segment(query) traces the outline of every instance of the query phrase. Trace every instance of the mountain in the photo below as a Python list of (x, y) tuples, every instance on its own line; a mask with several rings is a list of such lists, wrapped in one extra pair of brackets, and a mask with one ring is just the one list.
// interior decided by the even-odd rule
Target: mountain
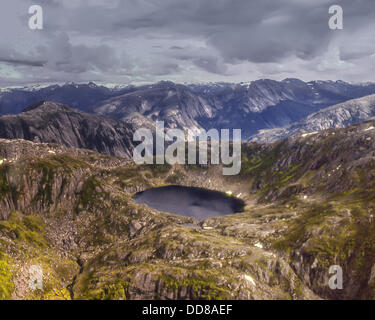
[(375, 84), (352, 84), (341, 81), (316, 81), (306, 82), (296, 79), (286, 79), (282, 81), (264, 79), (245, 83), (234, 84), (230, 83), (186, 84), (178, 84), (168, 81), (164, 81), (149, 85), (108, 88), (91, 83), (87, 84), (74, 84), (56, 85), (45, 87), (17, 88), (2, 89), (0, 93), (0, 114), (16, 114), (20, 112), (26, 107), (42, 100), (54, 101), (68, 105), (86, 112), (94, 113), (120, 120), (135, 120), (137, 127), (143, 126), (150, 127), (152, 122), (158, 120), (165, 121), (167, 127), (197, 130), (203, 128), (207, 130), (214, 128), (242, 129), (242, 136), (245, 141), (260, 130), (277, 128), (290, 125), (324, 108), (353, 99), (358, 98), (375, 93)]
[(98, 114), (122, 120), (128, 120), (136, 117), (141, 120), (140, 126), (150, 121), (154, 122), (158, 120), (164, 121), (167, 128), (178, 128), (196, 130), (202, 127), (199, 119), (206, 119), (212, 117), (212, 106), (208, 105), (203, 98), (191, 91), (187, 86), (175, 84), (171, 82), (162, 82), (155, 85), (139, 87), (135, 91), (119, 96), (110, 99), (100, 103), (92, 108), (92, 112)]
[(113, 119), (109, 119), (96, 115), (86, 113), (76, 109), (71, 108), (59, 103), (43, 101), (29, 107), (17, 115), (5, 115), (0, 117), (0, 138), (13, 139), (24, 139), (36, 142), (43, 142), (56, 143), (64, 146), (91, 149), (101, 153), (105, 153), (109, 155), (128, 157), (132, 156), (133, 140), (133, 125)]
[(242, 128), (243, 139), (249, 138), (260, 130), (288, 125), (300, 120), (312, 113), (329, 106), (355, 98), (375, 93), (375, 84), (361, 85), (350, 84), (340, 81), (315, 81), (307, 83), (297, 79), (286, 79), (280, 82), (271, 80), (260, 80), (249, 83), (235, 84), (180, 85), (169, 82), (162, 82), (154, 85), (138, 87), (133, 91), (99, 102), (91, 108), (91, 112), (119, 119), (128, 119), (137, 115), (138, 120), (143, 117), (146, 124), (148, 121), (165, 120), (167, 127), (188, 128), (192, 129), (229, 128)]
[(262, 130), (257, 134), (251, 137), (250, 141), (266, 142), (271, 142), (286, 138), (286, 137), (301, 133), (305, 135), (315, 133), (318, 131), (331, 128), (342, 128), (368, 120), (375, 116), (375, 95), (371, 95), (361, 98), (355, 99), (326, 108), (310, 115), (304, 119), (286, 127), (264, 130)]
[[(325, 130), (313, 135), (303, 137), (298, 135), (272, 144), (247, 143), (243, 145), (241, 174), (232, 178), (219, 175), (215, 165), (204, 166), (162, 165), (137, 166), (125, 159), (106, 156), (92, 151), (23, 140), (0, 140), (0, 284), (0, 297), (8, 299), (204, 299), (375, 299), (375, 237), (375, 161), (375, 120), (346, 128)], [(206, 219), (200, 222), (188, 217), (164, 213), (136, 203), (132, 198), (136, 192), (171, 183), (223, 191), (230, 190), (246, 203), (245, 212)], [(43, 271), (43, 289), (32, 291), (28, 289), (28, 271), (31, 265), (40, 265)], [(341, 266), (344, 275), (343, 290), (331, 290), (327, 284), (331, 276), (328, 269), (333, 265)]]
[(111, 89), (103, 86), (99, 86), (91, 82), (87, 84), (81, 84), (69, 83), (62, 85), (39, 86), (35, 86), (20, 88), (10, 88), (0, 89), (0, 114), (18, 114), (26, 107), (42, 101), (53, 101), (86, 111), (93, 105), (99, 101), (103, 101), (117, 94), (118, 95), (125, 93), (132, 90), (132, 86), (126, 87), (119, 87)]

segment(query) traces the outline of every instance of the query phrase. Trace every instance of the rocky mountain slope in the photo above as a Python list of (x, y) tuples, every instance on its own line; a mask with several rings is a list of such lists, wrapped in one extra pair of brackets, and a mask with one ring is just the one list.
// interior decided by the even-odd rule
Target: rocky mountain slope
[(165, 81), (150, 85), (108, 88), (91, 83), (87, 84), (76, 84), (56, 85), (42, 88), (0, 89), (0, 114), (17, 114), (26, 107), (41, 100), (47, 100), (62, 103), (86, 111), (117, 119), (136, 120), (137, 126), (149, 126), (150, 121), (164, 120), (168, 127), (174, 127), (194, 129), (227, 128), (241, 128), (244, 140), (249, 138), (260, 130), (281, 127), (294, 123), (323, 108), (355, 98), (361, 97), (375, 93), (375, 84), (351, 84), (340, 81), (316, 81), (306, 82), (296, 79), (286, 79), (282, 81), (276, 81), (266, 79), (239, 84), (223, 83), (183, 85)]
[(251, 137), (250, 141), (267, 142), (271, 142), (283, 139), (289, 136), (301, 133), (307, 134), (314, 132), (331, 128), (342, 128), (368, 120), (375, 116), (375, 95), (370, 95), (365, 97), (344, 102), (321, 110), (308, 116), (304, 119), (286, 127), (264, 130), (262, 130), (257, 134)]
[(115, 97), (100, 103), (92, 108), (92, 112), (98, 114), (122, 120), (128, 120), (137, 116), (140, 121), (140, 126), (144, 126), (143, 123), (154, 122), (157, 120), (165, 121), (166, 127), (173, 128), (188, 128), (191, 130), (197, 130), (202, 127), (198, 119), (205, 119), (211, 117), (213, 111), (211, 106), (202, 98), (190, 91), (188, 87), (168, 82), (163, 82), (152, 86), (146, 86), (138, 88), (137, 90), (123, 95)]
[[(135, 299), (139, 298), (160, 299), (226, 299), (373, 299), (375, 295), (374, 287), (375, 251), (374, 191), (375, 163), (375, 122), (371, 121), (347, 128), (325, 130), (310, 136), (295, 136), (273, 144), (250, 143), (243, 146), (242, 169), (239, 176), (222, 176), (219, 166), (137, 166), (128, 160), (101, 155), (91, 151), (19, 140), (0, 140), (0, 266), (0, 297), (19, 299)], [(245, 212), (198, 221), (185, 217), (159, 212), (135, 203), (132, 198), (135, 192), (149, 188), (169, 184), (191, 185), (240, 194), (246, 205)], [(32, 265), (41, 265), (44, 272), (44, 290), (31, 291), (28, 287), (28, 268)], [(344, 273), (343, 290), (331, 290), (328, 286), (330, 265), (341, 265)]]
[(84, 148), (111, 155), (129, 157), (132, 155), (133, 143), (133, 127), (131, 124), (90, 114), (74, 109), (68, 107), (59, 103), (44, 101), (27, 108), (21, 113), (17, 115), (10, 115), (0, 116), (0, 138), (13, 139), (24, 139), (36, 142), (49, 142), (71, 147)]

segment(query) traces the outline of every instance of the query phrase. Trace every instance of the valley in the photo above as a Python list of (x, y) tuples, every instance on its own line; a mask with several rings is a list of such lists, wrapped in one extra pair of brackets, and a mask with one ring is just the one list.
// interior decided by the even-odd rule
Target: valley
[[(345, 128), (324, 130), (312, 135), (297, 135), (272, 144), (246, 143), (242, 144), (242, 166), (240, 174), (235, 176), (222, 176), (220, 165), (135, 165), (131, 160), (50, 143), (37, 143), (20, 139), (0, 139), (0, 208), (1, 216), (0, 225), (1, 297), (17, 299), (373, 299), (375, 254), (374, 228), (375, 134), (375, 122), (371, 121)], [(229, 190), (245, 202), (244, 212), (198, 220), (155, 210), (135, 202), (132, 197), (143, 190), (170, 185), (197, 187), (224, 192)], [(30, 265), (42, 265), (44, 273), (44, 290), (29, 291), (27, 283), (27, 271)], [(330, 276), (328, 272), (330, 265), (341, 265), (344, 273), (343, 290), (331, 290), (327, 284)]]

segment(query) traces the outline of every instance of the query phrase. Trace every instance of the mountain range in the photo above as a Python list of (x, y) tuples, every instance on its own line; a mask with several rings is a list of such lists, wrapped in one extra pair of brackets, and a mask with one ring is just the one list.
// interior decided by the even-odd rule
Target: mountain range
[(42, 100), (54, 101), (90, 113), (98, 114), (105, 117), (133, 123), (137, 127), (149, 127), (157, 120), (164, 120), (167, 128), (200, 129), (242, 128), (242, 136), (245, 141), (262, 130), (284, 127), (300, 121), (322, 109), (353, 99), (375, 94), (375, 84), (370, 83), (362, 84), (352, 84), (341, 81), (316, 81), (306, 82), (296, 79), (286, 79), (282, 81), (269, 80), (265, 79), (246, 83), (233, 84), (227, 83), (198, 84), (186, 85), (165, 81), (150, 85), (109, 88), (92, 83), (86, 84), (77, 84), (55, 85), (46, 87), (2, 89), (0, 93), (0, 114), (17, 114), (25, 108)]

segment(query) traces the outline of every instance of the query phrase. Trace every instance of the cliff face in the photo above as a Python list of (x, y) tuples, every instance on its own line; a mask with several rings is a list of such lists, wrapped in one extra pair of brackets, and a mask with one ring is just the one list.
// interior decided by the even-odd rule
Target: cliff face
[(64, 146), (90, 149), (98, 152), (116, 156), (131, 156), (133, 145), (132, 137), (133, 129), (131, 125), (123, 122), (83, 112), (57, 103), (45, 101), (32, 106), (26, 109), (18, 115), (0, 116), (0, 137), (6, 139), (24, 139), (36, 142), (45, 142), (56, 143)]
[[(90, 151), (49, 144), (35, 143), (23, 140), (0, 140), (0, 260), (4, 268), (0, 297), (37, 299), (41, 298), (122, 299), (148, 298), (153, 299), (233, 298), (238, 299), (348, 299), (370, 299), (374, 298), (375, 232), (374, 210), (375, 144), (375, 122), (367, 122), (347, 129), (328, 130), (305, 136), (296, 136), (271, 145), (251, 143), (243, 146), (242, 169), (239, 176), (224, 177), (220, 175), (221, 168), (214, 166), (137, 166), (128, 160), (101, 155)], [(240, 194), (247, 205), (243, 213), (212, 218), (197, 222), (191, 218), (162, 213), (135, 203), (132, 198), (135, 192), (166, 184), (192, 185)], [(43, 291), (29, 291), (27, 284), (28, 266), (40, 264), (45, 274)], [(344, 290), (331, 290), (328, 286), (330, 265), (341, 265), (344, 273)]]

